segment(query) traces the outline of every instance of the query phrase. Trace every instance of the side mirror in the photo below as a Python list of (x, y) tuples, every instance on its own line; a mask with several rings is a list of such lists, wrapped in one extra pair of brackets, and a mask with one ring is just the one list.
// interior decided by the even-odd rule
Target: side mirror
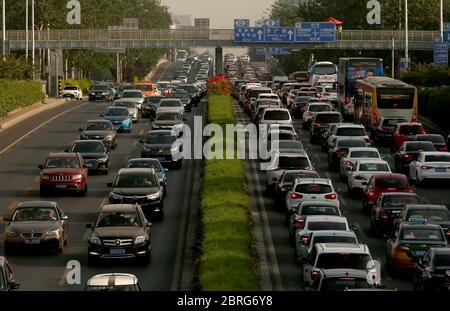
[(104, 117), (103, 113), (102, 115), (101, 113), (100, 117)]
[(145, 139), (141, 139), (138, 141), (142, 144), (146, 143), (145, 142)]
[(112, 149), (111, 148), (107, 148), (106, 151), (107, 153), (111, 153), (112, 151)]
[(178, 134), (178, 138), (179, 138), (183, 137), (184, 133), (183, 132), (179, 132)]
[(289, 217), (290, 216), (294, 215), (295, 211), (291, 209), (289, 209), (287, 213), (288, 213)]
[(91, 224), (86, 224), (86, 228), (88, 229), (92, 229), (93, 227), (93, 225)]
[(9, 281), (9, 286), (10, 290), (16, 290), (20, 288), (20, 284), (18, 282), (12, 281), (10, 283)]
[(107, 183), (107, 187), (113, 188), (111, 187), (113, 187), (113, 183)]
[(38, 168), (41, 170), (45, 169), (43, 168), (45, 167), (41, 164), (42, 165), (38, 165)]
[(164, 171), (167, 172), (170, 170), (168, 168), (164, 168)]
[(83, 132), (83, 129), (81, 128), (79, 128), (79, 132)]
[(65, 149), (64, 151), (65, 153), (69, 153), (71, 151), (69, 149)]
[(147, 228), (151, 228), (152, 227), (152, 223), (148, 222), (146, 225)]
[(186, 122), (188, 120), (185, 118), (183, 118), (183, 121)]
[(338, 187), (337, 189), (336, 187), (336, 192), (339, 194), (343, 193), (343, 192), (342, 188)]
[(360, 229), (358, 225), (352, 224), (350, 227), (351, 230), (356, 232), (357, 231), (361, 230)]
[(70, 220), (69, 219), (67, 215), (65, 215), (61, 217), (61, 220), (66, 221)]
[(11, 222), (12, 220), (11, 216), (4, 216), (3, 219), (3, 221), (7, 222)]

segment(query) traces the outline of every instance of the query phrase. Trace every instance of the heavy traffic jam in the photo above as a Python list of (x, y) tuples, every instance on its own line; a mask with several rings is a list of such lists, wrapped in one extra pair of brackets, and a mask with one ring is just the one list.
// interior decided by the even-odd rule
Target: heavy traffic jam
[[(443, 193), (447, 192), (444, 182), (450, 178), (450, 156), (447, 137), (431, 133), (419, 121), (417, 88), (400, 81), (384, 76), (382, 59), (358, 57), (340, 58), (337, 65), (330, 62), (313, 62), (307, 70), (293, 73), (288, 76), (271, 76), (266, 64), (250, 62), (250, 56), (237, 57), (228, 53), (225, 57), (225, 72), (229, 79), (235, 101), (235, 114), (245, 113), (242, 123), (268, 126), (267, 133), (262, 132), (272, 157), (267, 169), (261, 176), (261, 183), (266, 185), (265, 196), (272, 200), (274, 210), (284, 215), (285, 237), (289, 241), (298, 272), (295, 278), (303, 289), (317, 291), (360, 290), (397, 290), (386, 285), (386, 278), (397, 279), (409, 284), (408, 289), (418, 291), (448, 291), (450, 287), (450, 212), (445, 205), (424, 198), (422, 189), (436, 188)], [(361, 218), (367, 225), (367, 231), (349, 220), (359, 213), (366, 216)], [(359, 208), (350, 207), (349, 200), (359, 200)], [(377, 258), (365, 240), (375, 245)], [(273, 227), (283, 226), (283, 222), (276, 222)]]
[[(0, 290), (15, 290), (20, 287), (14, 277), (11, 261), (18, 256), (27, 256), (30, 260), (38, 254), (56, 253), (63, 255), (71, 238), (81, 242), (81, 238), (72, 236), (75, 232), (63, 204), (58, 203), (62, 197), (68, 197), (75, 202), (88, 194), (92, 183), (97, 187), (101, 175), (107, 175), (110, 181), (102, 186), (110, 193), (101, 206), (93, 207), (97, 215), (84, 225), (90, 236), (82, 240), (86, 247), (85, 254), (89, 267), (105, 268), (108, 261), (116, 262), (120, 260), (124, 265), (146, 266), (150, 263), (152, 250), (152, 223), (164, 223), (165, 200), (175, 189), (170, 188), (169, 171), (179, 171), (183, 165), (182, 151), (184, 147), (178, 138), (183, 135), (182, 129), (193, 108), (202, 105), (201, 100), (206, 94), (206, 82), (210, 75), (212, 60), (208, 54), (198, 55), (194, 54), (184, 55), (180, 52), (182, 69), (174, 73), (173, 79), (168, 81), (144, 81), (120, 84), (105, 82), (96, 82), (88, 92), (90, 110), (102, 107), (103, 113), (83, 123), (77, 123), (75, 130), (71, 133), (75, 140), (66, 150), (50, 150), (47, 157), (35, 165), (40, 171), (38, 178), (40, 201), (18, 201), (4, 217), (4, 257), (0, 257)], [(86, 291), (137, 291), (142, 289), (136, 276), (128, 273), (106, 273), (92, 276), (83, 286)], [(115, 174), (111, 175), (113, 158), (126, 157), (113, 154), (130, 135), (140, 149), (140, 157), (130, 157)], [(75, 99), (83, 97), (78, 87), (66, 86), (63, 91), (64, 96)], [(138, 123), (145, 123), (137, 132)], [(27, 285), (25, 280), (21, 280), (21, 286)]]

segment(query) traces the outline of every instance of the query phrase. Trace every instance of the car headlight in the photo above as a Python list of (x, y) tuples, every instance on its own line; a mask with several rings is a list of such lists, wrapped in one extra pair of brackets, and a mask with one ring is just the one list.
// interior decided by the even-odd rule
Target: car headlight
[(147, 147), (144, 145), (143, 144), (142, 149), (147, 152), (151, 152), (153, 150), (151, 148)]
[(56, 229), (58, 230), (49, 231), (47, 234), (47, 236), (52, 237), (59, 237), (61, 232), (60, 233), (60, 229)]
[(145, 236), (139, 236), (135, 238), (135, 242), (133, 243), (137, 244), (140, 244), (145, 242), (146, 238)]
[(121, 200), (122, 198), (123, 197), (119, 195), (112, 192), (111, 194), (110, 192), (110, 199), (117, 200)]
[(97, 159), (97, 161), (101, 163), (105, 163), (109, 160), (108, 157), (104, 157), (104, 158)]
[(129, 124), (130, 123), (130, 119), (127, 119), (123, 121), (122, 124)]
[(154, 123), (153, 124), (153, 128), (160, 128), (160, 126), (158, 124)]
[(49, 180), (50, 178), (50, 176), (46, 175), (41, 175), (42, 180)]
[(177, 145), (175, 145), (171, 147), (170, 151), (173, 153), (179, 151), (179, 146)]
[(100, 94), (104, 96), (108, 94), (105, 92), (104, 93)]
[(113, 135), (108, 135), (104, 138), (107, 140), (112, 140), (113, 139)]
[(101, 240), (97, 237), (95, 236), (91, 236), (90, 241), (91, 244), (97, 245), (101, 245)]
[(157, 193), (151, 194), (146, 197), (150, 200), (155, 200), (159, 198), (160, 197), (160, 193), (158, 191)]
[(73, 178), (73, 180), (78, 180), (82, 179), (82, 175), (75, 175), (71, 178)]
[(6, 228), (5, 231), (5, 235), (8, 237), (14, 237), (18, 236), (18, 233), (8, 228)]

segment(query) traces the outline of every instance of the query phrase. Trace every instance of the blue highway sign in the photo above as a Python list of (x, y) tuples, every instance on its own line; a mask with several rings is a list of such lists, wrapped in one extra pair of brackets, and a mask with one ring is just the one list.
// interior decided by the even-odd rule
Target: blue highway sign
[(336, 27), (334, 23), (326, 22), (312, 23), (308, 22), (308, 23), (302, 22), (300, 23), (296, 23), (296, 35), (295, 42), (310, 42), (312, 43), (317, 42), (332, 42), (336, 41)]
[(248, 27), (244, 28), (236, 28), (234, 29), (235, 33), (235, 42), (251, 43), (252, 42), (264, 42), (265, 40), (265, 35), (264, 28), (260, 27)]
[(250, 25), (250, 20), (248, 19), (235, 19), (234, 22), (234, 27), (237, 28), (249, 27)]
[(450, 23), (444, 23), (443, 41), (449, 43), (450, 43)]
[(265, 41), (268, 42), (277, 42), (286, 43), (295, 42), (295, 28), (291, 27), (292, 28), (283, 27), (285, 28), (265, 28)]
[(434, 43), (433, 44), (433, 49), (434, 61), (433, 61), (436, 66), (447, 66), (448, 64), (448, 51), (449, 47), (447, 42), (436, 42)]
[(281, 26), (281, 23), (279, 19), (266, 19), (268, 20), (264, 20), (264, 27), (277, 28)]
[(279, 47), (268, 47), (266, 48), (256, 48), (256, 55), (291, 55), (292, 53), (291, 48)]

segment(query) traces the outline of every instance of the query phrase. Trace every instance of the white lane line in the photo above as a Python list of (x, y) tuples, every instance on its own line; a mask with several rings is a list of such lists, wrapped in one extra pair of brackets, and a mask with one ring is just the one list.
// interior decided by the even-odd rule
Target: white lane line
[(67, 110), (60, 113), (51, 118), (32, 130), (27, 133), (5, 148), (0, 151), (0, 155), (4, 154), (6, 152), (23, 140), (27, 137), (40, 129), (54, 120), (67, 113), (73, 111), (86, 105), (90, 103), (88, 102), (85, 103)]

